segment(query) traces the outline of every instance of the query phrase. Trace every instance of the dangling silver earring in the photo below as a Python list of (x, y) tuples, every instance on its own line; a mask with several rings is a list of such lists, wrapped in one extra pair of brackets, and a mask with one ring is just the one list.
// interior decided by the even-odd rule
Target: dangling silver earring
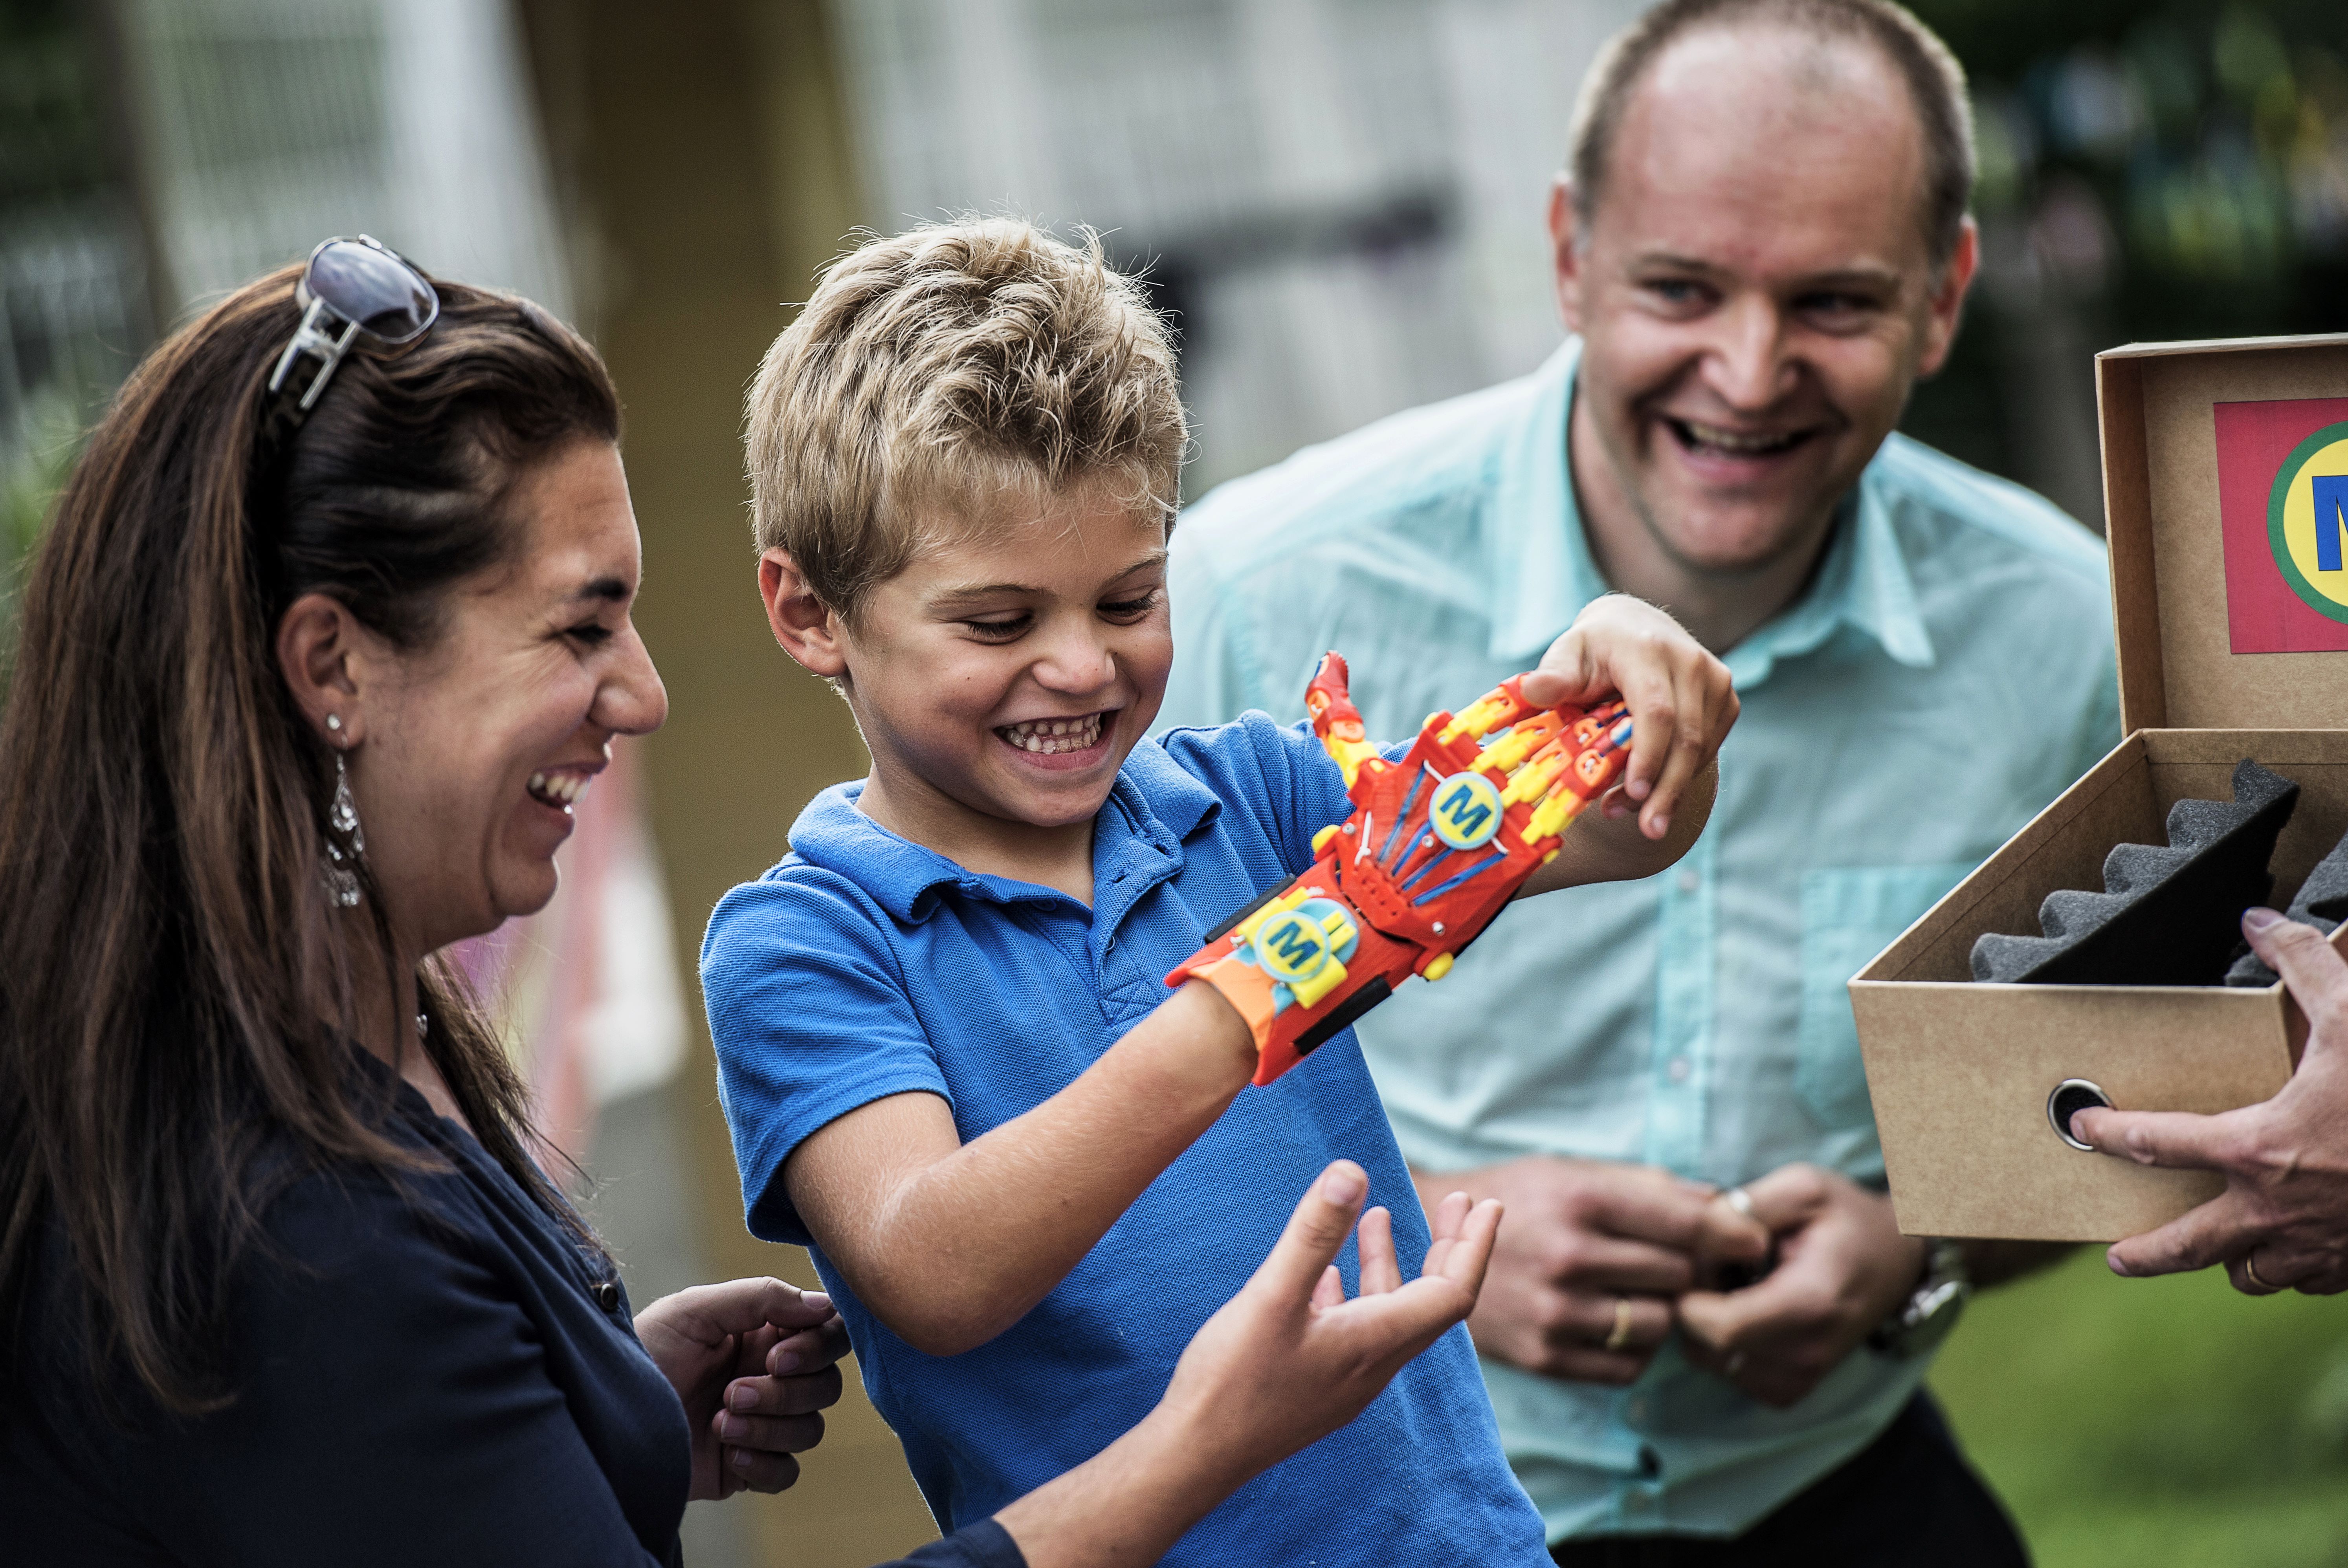
[[(348, 783), (344, 755), (336, 751), (336, 789), (326, 815), (323, 845), (327, 857), (322, 868), (327, 893), (340, 906), (348, 909), (361, 903), (362, 888), (356, 867), (366, 850), (364, 836)], [(338, 716), (329, 714), (326, 727), (338, 733), (342, 727)]]

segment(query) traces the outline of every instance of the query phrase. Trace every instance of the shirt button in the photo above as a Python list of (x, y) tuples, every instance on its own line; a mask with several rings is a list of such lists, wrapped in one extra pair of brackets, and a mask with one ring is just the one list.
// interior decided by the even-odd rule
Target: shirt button
[(615, 1279), (605, 1279), (596, 1282), (592, 1288), (592, 1299), (601, 1309), (607, 1313), (617, 1311), (620, 1300), (620, 1287)]
[(1692, 1065), (1687, 1056), (1680, 1055), (1671, 1059), (1667, 1066), (1667, 1073), (1673, 1082), (1684, 1082), (1691, 1076)]
[(1676, 876), (1676, 886), (1682, 894), (1693, 895), (1700, 891), (1703, 880), (1697, 872), (1691, 870), (1683, 870)]

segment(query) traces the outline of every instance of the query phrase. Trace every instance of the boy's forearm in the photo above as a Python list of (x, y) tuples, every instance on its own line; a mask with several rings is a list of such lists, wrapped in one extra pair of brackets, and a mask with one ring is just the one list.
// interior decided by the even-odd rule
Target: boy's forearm
[(1586, 810), (1563, 836), (1557, 859), (1537, 871), (1524, 885), (1517, 897), (1530, 897), (1565, 887), (1611, 881), (1636, 880), (1663, 871), (1684, 856), (1703, 832), (1716, 798), (1719, 765), (1715, 760), (1689, 784), (1665, 838), (1651, 841), (1642, 833), (1635, 814), (1610, 819), (1595, 807)]
[(918, 1169), (886, 1194), (846, 1249), (825, 1238), (864, 1302), (900, 1337), (929, 1354), (953, 1355), (985, 1342), (1009, 1327), (1055, 1287), (1157, 1176), (1220, 1115), (1254, 1071), (1255, 1044), (1237, 1013), (1210, 988), (1195, 981), (1177, 992), (1066, 1088), (1035, 1108)]

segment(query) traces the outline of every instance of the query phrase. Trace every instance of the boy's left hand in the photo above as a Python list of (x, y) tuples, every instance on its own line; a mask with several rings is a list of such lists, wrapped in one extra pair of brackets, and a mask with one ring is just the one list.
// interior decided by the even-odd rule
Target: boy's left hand
[[(1633, 724), (1631, 755), (1621, 793), (1641, 804), (1640, 827), (1648, 839), (1663, 840), (1686, 789), (1714, 757), (1740, 711), (1727, 668), (1662, 610), (1619, 592), (1603, 596), (1586, 606), (1570, 629), (1555, 641), (1519, 687), (1527, 700), (1546, 706), (1567, 702), (1581, 704), (1617, 692), (1629, 707)], [(1611, 815), (1626, 809), (1611, 796), (1603, 807)]]

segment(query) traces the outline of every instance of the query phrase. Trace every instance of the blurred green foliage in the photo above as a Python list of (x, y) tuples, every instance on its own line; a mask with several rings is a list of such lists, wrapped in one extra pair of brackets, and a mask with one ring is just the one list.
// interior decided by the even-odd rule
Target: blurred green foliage
[(2100, 1247), (2088, 1247), (2059, 1267), (1977, 1298), (1931, 1378), (1971, 1457), (2013, 1510), (2042, 1568), (2322, 1568), (2348, 1563), (2348, 1299), (2285, 1295), (2254, 1299), (2233, 1291), (2220, 1270), (2143, 1281), (2110, 1276)]
[(2006, 0), (1910, 0), (1964, 63), (1973, 89), (1980, 169), (1974, 207), (1983, 231), (1984, 272), (1968, 306), (1972, 322), (1941, 377), (1920, 388), (1906, 429), (1992, 471), (2034, 480), (2008, 412), (2017, 377), (2045, 374), (2012, 340), (2044, 336), (2057, 316), (2081, 352), (2122, 343), (2348, 330), (2348, 5), (2340, 0), (2080, 0), (2056, 6)]

